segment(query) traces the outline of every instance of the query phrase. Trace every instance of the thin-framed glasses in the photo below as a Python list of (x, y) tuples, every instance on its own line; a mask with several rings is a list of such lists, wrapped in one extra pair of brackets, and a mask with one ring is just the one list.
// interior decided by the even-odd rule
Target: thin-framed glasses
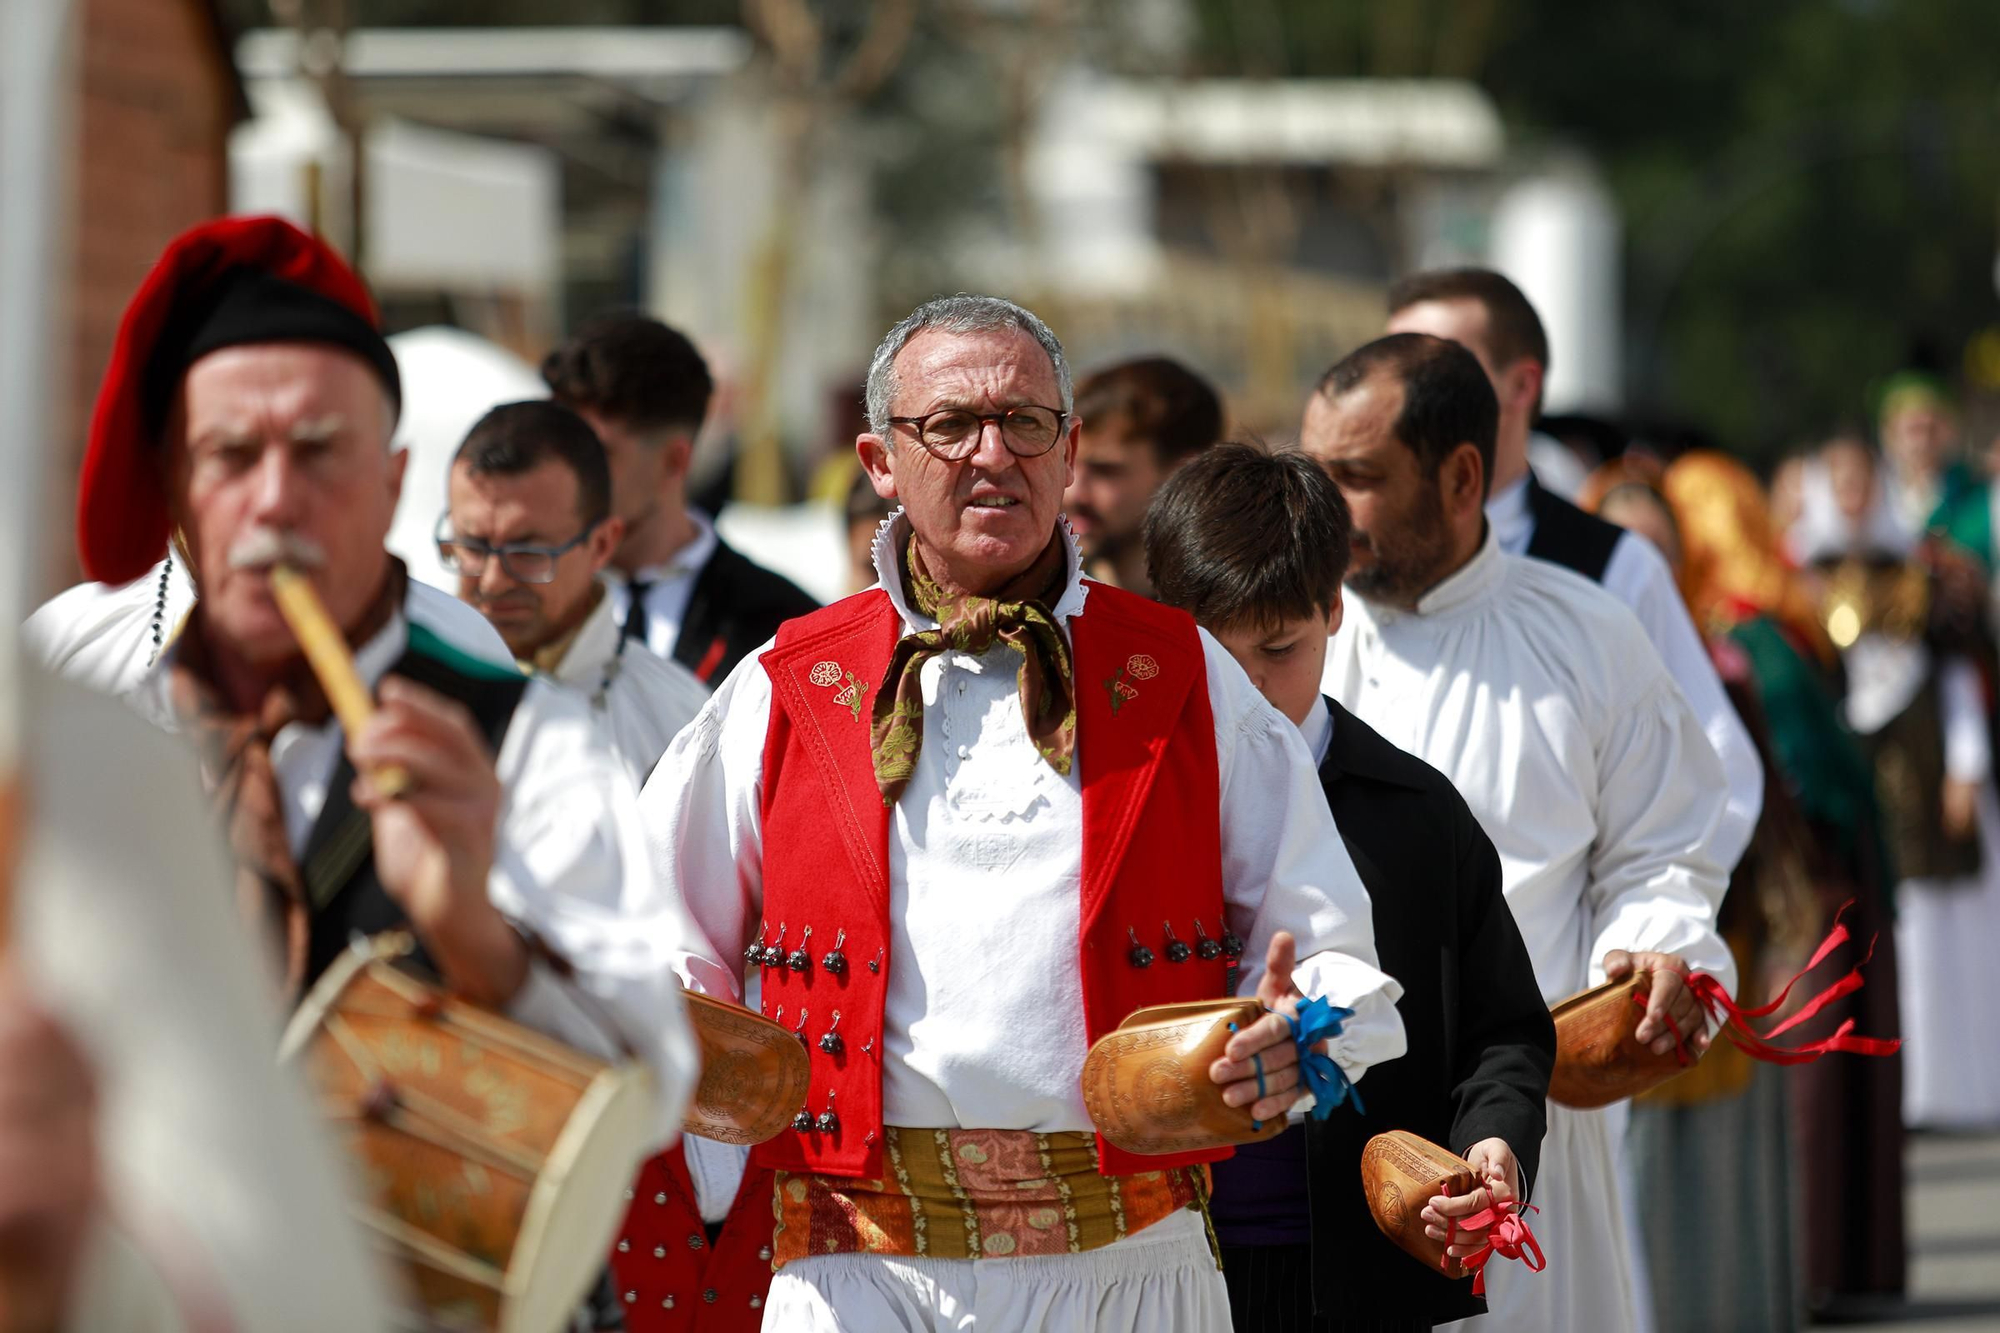
[(441, 562), (448, 571), (475, 579), (483, 574), (488, 559), (497, 556), (505, 573), (515, 581), (525, 584), (546, 584), (554, 580), (558, 558), (588, 540), (598, 525), (595, 521), (569, 541), (557, 546), (516, 543), (493, 545), (474, 539), (453, 536), (448, 512), (440, 516), (434, 533)]
[(889, 417), (890, 424), (910, 427), (920, 443), (929, 453), (943, 461), (959, 461), (974, 453), (987, 423), (998, 423), (1004, 445), (1015, 457), (1036, 457), (1049, 451), (1061, 436), (1068, 413), (1056, 408), (1034, 405), (1019, 405), (994, 413), (979, 413), (967, 408), (946, 408), (916, 417)]

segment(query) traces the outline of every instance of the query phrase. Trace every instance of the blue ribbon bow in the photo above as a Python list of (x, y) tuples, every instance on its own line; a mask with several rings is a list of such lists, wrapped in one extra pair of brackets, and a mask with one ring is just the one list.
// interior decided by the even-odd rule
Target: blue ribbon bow
[(1306, 1086), (1317, 1100), (1311, 1114), (1314, 1119), (1325, 1120), (1342, 1101), (1351, 1101), (1356, 1114), (1366, 1114), (1358, 1092), (1335, 1060), (1317, 1049), (1318, 1043), (1341, 1034), (1343, 1021), (1353, 1016), (1353, 1009), (1333, 1005), (1321, 996), (1300, 1002), (1297, 1016), (1286, 1016), (1298, 1050), (1301, 1073)]

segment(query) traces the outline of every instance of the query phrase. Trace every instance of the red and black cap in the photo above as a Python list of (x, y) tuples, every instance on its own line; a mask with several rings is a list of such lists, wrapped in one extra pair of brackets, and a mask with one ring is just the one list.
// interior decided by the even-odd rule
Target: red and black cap
[(363, 281), (326, 243), (278, 217), (237, 217), (201, 223), (170, 243), (125, 311), (96, 401), (80, 481), (78, 509), (78, 549), (88, 578), (118, 584), (139, 577), (165, 553), (170, 523), (164, 471), (156, 454), (177, 386), (195, 360), (225, 347), (261, 342), (316, 342), (336, 346), (357, 355), (377, 373), (395, 405), (400, 408), (400, 380), (392, 352), (380, 331), (377, 309)]

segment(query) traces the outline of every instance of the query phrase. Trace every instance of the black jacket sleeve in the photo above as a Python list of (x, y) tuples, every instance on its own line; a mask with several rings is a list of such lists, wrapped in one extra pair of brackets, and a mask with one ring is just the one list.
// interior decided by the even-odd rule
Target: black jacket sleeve
[(1524, 1200), (1537, 1170), (1546, 1124), (1546, 1097), (1555, 1054), (1555, 1029), (1513, 914), (1503, 896), (1499, 862), (1494, 846), (1455, 792), (1451, 793), (1458, 815), (1459, 872), (1457, 1004), (1448, 1006), (1447, 1013), (1461, 1016), (1466, 1026), (1452, 1044), (1460, 1054), (1453, 1076), (1452, 1151), (1463, 1154), (1472, 1144), (1497, 1136), (1509, 1145), (1521, 1167)]

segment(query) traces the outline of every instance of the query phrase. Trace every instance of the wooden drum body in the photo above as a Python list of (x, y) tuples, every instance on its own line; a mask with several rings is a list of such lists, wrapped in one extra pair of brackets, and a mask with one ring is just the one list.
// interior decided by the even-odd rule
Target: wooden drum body
[(293, 1018), (283, 1044), (284, 1059), (302, 1061), (318, 1101), (348, 1159), (358, 1170), (361, 1220), (402, 1269), (408, 1301), (433, 1328), (555, 1333), (596, 1281), (625, 1208), (624, 1190), (647, 1144), (653, 1107), (650, 1075), (637, 1064), (611, 1065), (441, 991), (393, 964), (412, 948), (407, 935), (388, 935), (358, 946), (330, 967)]

